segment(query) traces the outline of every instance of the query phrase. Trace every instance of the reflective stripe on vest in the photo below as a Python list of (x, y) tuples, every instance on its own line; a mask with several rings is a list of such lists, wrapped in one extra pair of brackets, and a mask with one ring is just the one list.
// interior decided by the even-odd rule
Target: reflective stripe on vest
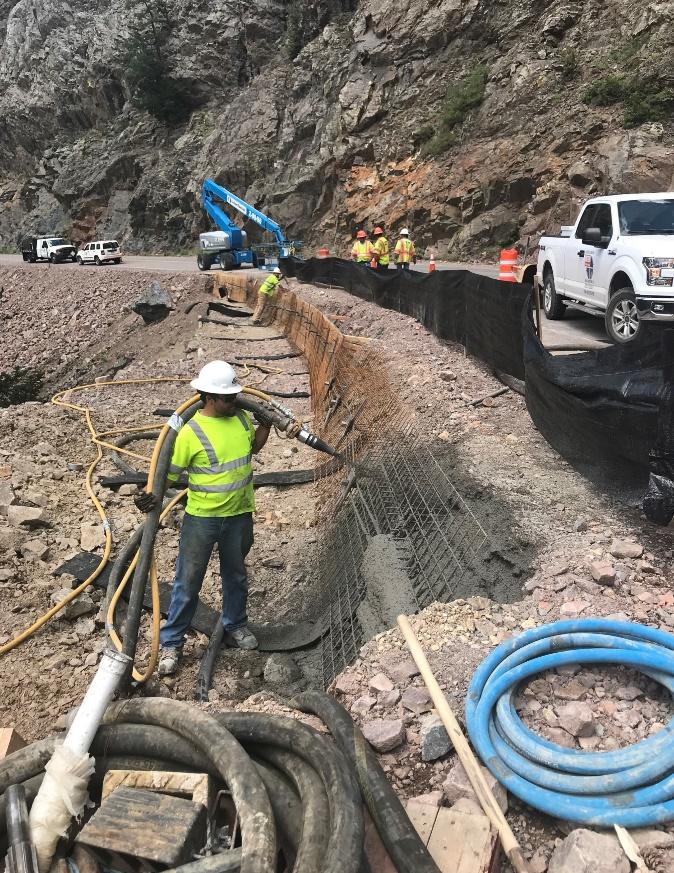
[(395, 251), (398, 256), (398, 261), (402, 263), (410, 262), (411, 258), (411, 252), (413, 248), (413, 242), (408, 238), (403, 238), (398, 240)]
[(235, 491), (245, 487), (253, 481), (253, 473), (251, 472), (244, 478), (230, 483), (226, 483), (218, 485), (200, 485), (190, 484), (189, 488), (194, 491), (204, 493), (225, 493)]
[(356, 260), (359, 262), (366, 262), (370, 260), (371, 256), (372, 247), (370, 242), (366, 240), (363, 242), (356, 241), (351, 252), (356, 255)]

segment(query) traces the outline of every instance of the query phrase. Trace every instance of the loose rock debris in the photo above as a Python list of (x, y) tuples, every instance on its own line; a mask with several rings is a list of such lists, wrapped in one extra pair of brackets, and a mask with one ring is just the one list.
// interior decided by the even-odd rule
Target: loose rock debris
[[(469, 678), (484, 656), (511, 634), (565, 617), (602, 615), (674, 631), (671, 531), (651, 528), (638, 513), (632, 495), (598, 493), (550, 449), (531, 425), (522, 397), (509, 392), (475, 407), (473, 400), (499, 390), (499, 382), (460, 348), (439, 341), (408, 317), (376, 308), (339, 290), (291, 284), (297, 292), (334, 317), (345, 333), (373, 336), (386, 354), (391, 378), (415, 423), (430, 443), (452, 445), (459, 489), (463, 478), (472, 484), (464, 499), (489, 531), (493, 500), (508, 506), (514, 522), (508, 535), (529, 550), (530, 566), (513, 601), (500, 603), (482, 596), (430, 606), (414, 619), (415, 630), (454, 711), (461, 714)], [(41, 272), (2, 271), (3, 305), (17, 322), (3, 346), (2, 366), (39, 366), (58, 389), (105, 375), (123, 355), (128, 361), (112, 380), (174, 375), (188, 380), (210, 356), (247, 357), (234, 338), (222, 341), (219, 325), (201, 324), (179, 306), (208, 297), (204, 277), (164, 277), (178, 306), (163, 322), (145, 327), (138, 315), (120, 313), (150, 283), (146, 274), (115, 274), (107, 290), (106, 307), (92, 301), (93, 274), (75, 291), (66, 273), (41, 284)], [(43, 613), (61, 589), (75, 582), (51, 576), (54, 568), (83, 549), (100, 550), (100, 525), (82, 490), (83, 472), (92, 457), (92, 445), (79, 417), (46, 403), (33, 402), (0, 410), (4, 438), (0, 456), (0, 640), (4, 642)], [(357, 661), (335, 681), (333, 689), (376, 749), (393, 786), (406, 801), (424, 795), (443, 807), (478, 813), (469, 791), (459, 792), (460, 771), (422, 683), (397, 630), (385, 630), (364, 646)], [(672, 703), (657, 684), (632, 670), (560, 670), (537, 677), (520, 690), (516, 705), (526, 725), (562, 746), (586, 750), (616, 749), (653, 734), (672, 717)], [(0, 659), (1, 723), (15, 725), (27, 740), (46, 735), (80, 699), (91, 679), (104, 644), (101, 593), (93, 589), (21, 647)], [(315, 514), (316, 489), (311, 484), (291, 489), (259, 488), (255, 546), (250, 559), (250, 611), (255, 620), (306, 618), (317, 585), (315, 556), (321, 540), (323, 519)], [(301, 675), (302, 657), (222, 652), (207, 709), (234, 707), (288, 713), (282, 702), (285, 687)], [(570, 873), (569, 863), (595, 863), (613, 837), (550, 821), (510, 798), (507, 816), (536, 872)], [(78, 398), (91, 407), (101, 429), (147, 424), (157, 406), (174, 406), (186, 396), (184, 383), (113, 388), (103, 382)], [(255, 343), (258, 360), (274, 372), (242, 368), (243, 378), (280, 391), (307, 391), (308, 379), (293, 360), (273, 360), (281, 341)], [(184, 669), (176, 678), (154, 683), (148, 692), (190, 700), (206, 638), (195, 633), (187, 643)], [(96, 488), (112, 520), (116, 542), (122, 542), (140, 521), (127, 486), (117, 492)], [(317, 460), (308, 449), (273, 438), (257, 463), (260, 470), (304, 468)], [(674, 830), (669, 827), (639, 834), (653, 870), (674, 868)], [(160, 577), (170, 581), (177, 552), (178, 521), (166, 523), (158, 547)], [(204, 600), (217, 607), (220, 584), (213, 564), (204, 587)], [(29, 326), (30, 299), (43, 301), (36, 329)], [(293, 408), (312, 421), (307, 400), (292, 400)], [(82, 317), (71, 325), (67, 307), (79, 308)], [(114, 475), (114, 465), (106, 458), (100, 472)], [(140, 441), (135, 448), (148, 454), (152, 444)]]

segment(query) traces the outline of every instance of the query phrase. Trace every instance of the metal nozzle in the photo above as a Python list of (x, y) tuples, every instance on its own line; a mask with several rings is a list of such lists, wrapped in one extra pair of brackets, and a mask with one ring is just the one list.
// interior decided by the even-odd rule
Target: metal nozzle
[(5, 793), (6, 805), (6, 818), (8, 849), (5, 862), (8, 873), (38, 873), (37, 857), (31, 838), (27, 806), (24, 785), (18, 784), (9, 787)]

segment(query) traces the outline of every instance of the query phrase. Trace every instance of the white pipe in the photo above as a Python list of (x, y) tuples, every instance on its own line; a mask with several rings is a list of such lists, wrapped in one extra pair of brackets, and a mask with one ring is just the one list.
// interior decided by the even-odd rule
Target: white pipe
[(105, 650), (97, 671), (76, 713), (62, 745), (78, 755), (82, 755), (88, 752), (106, 709), (113, 698), (117, 688), (131, 660), (129, 656), (114, 650)]
[(45, 769), (45, 776), (31, 809), (29, 820), (40, 873), (45, 873), (49, 870), (59, 837), (66, 833), (72, 819), (81, 815), (87, 800), (87, 788), (89, 779), (94, 770), (94, 762), (88, 751), (105, 712), (131, 662), (131, 657), (108, 649), (104, 654), (99, 666), (69, 729), (62, 745), (57, 746)]

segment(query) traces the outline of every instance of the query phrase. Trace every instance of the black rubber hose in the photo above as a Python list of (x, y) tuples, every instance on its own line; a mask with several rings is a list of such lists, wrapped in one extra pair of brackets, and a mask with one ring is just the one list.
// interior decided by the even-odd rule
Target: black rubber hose
[(165, 727), (187, 740), (210, 759), (229, 788), (239, 816), (243, 847), (241, 873), (268, 873), (276, 864), (276, 845), (274, 821), (270, 801), (263, 783), (245, 750), (221, 721), (181, 701), (154, 698), (142, 700), (133, 700), (111, 704), (105, 715), (106, 723), (124, 722)]
[(224, 634), (224, 629), (219, 615), (215, 623), (205, 652), (202, 658), (197, 676), (195, 695), (195, 699), (200, 702), (208, 702), (208, 694), (210, 690), (212, 682), (212, 676), (218, 654), (222, 645)]
[[(156, 440), (160, 433), (160, 429), (146, 432), (140, 434), (127, 434), (115, 440), (113, 444), (120, 448), (122, 448), (131, 443), (142, 440)], [(113, 451), (112, 456), (113, 461), (118, 468), (124, 472), (129, 474), (137, 472), (125, 458), (123, 454)]]
[[(133, 576), (126, 616), (126, 628), (123, 645), (123, 653), (129, 656), (132, 664), (135, 657), (146, 585), (154, 547), (154, 543), (158, 529), (167, 476), (175, 441), (178, 431), (170, 427), (162, 445), (156, 467), (152, 493), (157, 499), (157, 506), (146, 515), (139, 551), (139, 557)], [(189, 420), (201, 406), (201, 401), (197, 401), (181, 414), (183, 423)], [(127, 681), (130, 679), (130, 667)]]
[(310, 873), (321, 869), (328, 841), (330, 825), (330, 813), (328, 800), (325, 788), (321, 779), (315, 770), (293, 752), (268, 746), (252, 746), (254, 754), (271, 763), (275, 769), (281, 771), (292, 783), (301, 800), (300, 815), (296, 818), (302, 834), (312, 834), (312, 838), (303, 840), (299, 845), (292, 873), (303, 871)]
[(251, 743), (292, 749), (310, 765), (321, 777), (327, 794), (330, 810), (331, 828), (326, 849), (323, 870), (327, 873), (357, 873), (360, 865), (364, 834), (364, 825), (360, 795), (352, 770), (340, 751), (317, 732), (301, 722), (285, 717), (266, 715), (263, 720), (251, 713), (219, 713), (214, 716), (224, 726), (244, 745)]
[[(264, 784), (270, 799), (276, 825), (277, 839), (286, 862), (286, 867), (295, 873), (299, 873), (296, 862), (297, 851), (302, 835), (301, 823), (302, 819), (301, 801), (294, 789), (282, 775), (271, 765), (263, 761), (254, 760), (255, 766)], [(310, 869), (305, 867), (301, 873), (314, 873), (321, 867)]]
[(343, 706), (324, 692), (311, 691), (296, 695), (291, 704), (301, 711), (317, 715), (328, 727), (338, 745), (355, 770), (361, 793), (383, 843), (399, 873), (439, 873), (438, 868), (419, 837), (401, 803), (387, 779), (374, 752)]
[(237, 848), (192, 862), (178, 867), (163, 871), (163, 873), (238, 873), (242, 868), (242, 850)]

